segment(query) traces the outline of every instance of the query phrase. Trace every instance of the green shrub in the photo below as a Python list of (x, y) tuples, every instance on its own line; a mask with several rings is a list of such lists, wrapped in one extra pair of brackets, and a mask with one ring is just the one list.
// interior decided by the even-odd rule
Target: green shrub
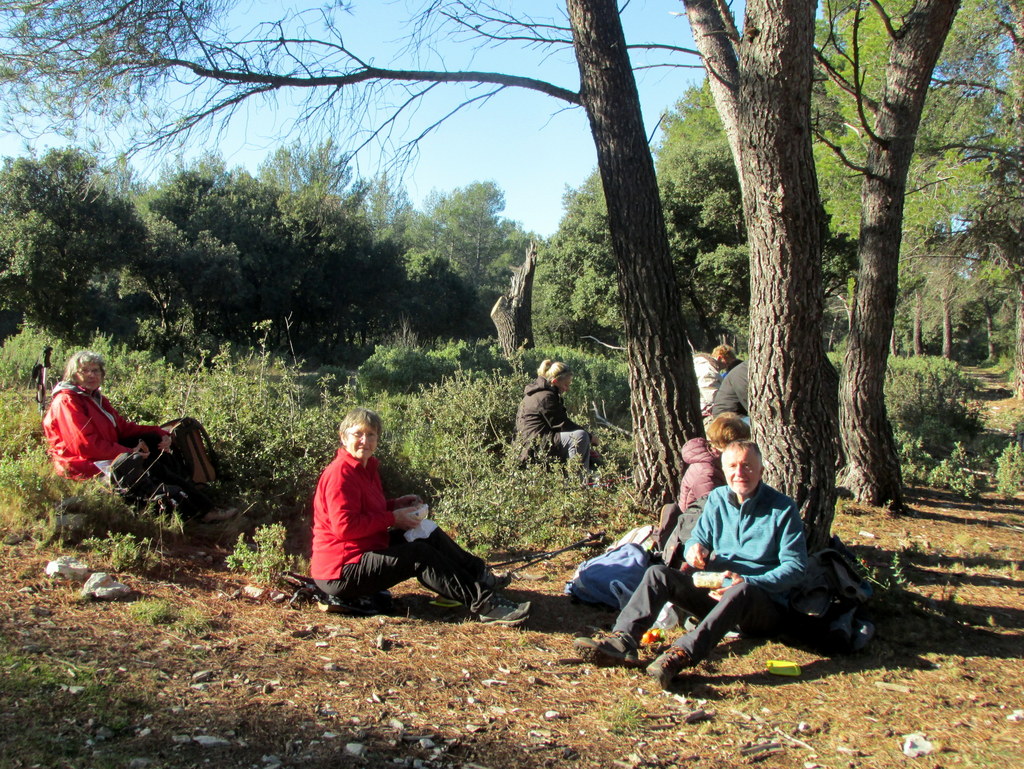
[(487, 375), (493, 372), (511, 373), (511, 366), (501, 355), (493, 343), (479, 342), (474, 345), (462, 340), (448, 342), (444, 345), (432, 348), (416, 347), (402, 344), (377, 347), (374, 353), (359, 367), (358, 378), (360, 389), (368, 395), (382, 392), (395, 393), (414, 393), (424, 387), (436, 384), (458, 372), (465, 374), (476, 373)]
[(928, 481), (933, 486), (950, 490), (965, 497), (977, 497), (979, 484), (977, 477), (972, 469), (972, 462), (962, 444), (957, 442), (950, 456), (940, 462), (929, 474)]
[(244, 535), (239, 535), (234, 551), (228, 555), (226, 562), (229, 568), (246, 573), (254, 582), (270, 586), (278, 583), (282, 575), (292, 569), (293, 558), (286, 554), (284, 548), (287, 532), (282, 524), (277, 523), (257, 528), (253, 534), (253, 545), (249, 546), (245, 541)]
[[(548, 470), (540, 466), (519, 467), (518, 451), (514, 446), (514, 412), (520, 398), (519, 378), (510, 376), (470, 377), (460, 374), (424, 390), (419, 397), (406, 401), (402, 409), (383, 414), (385, 433), (381, 446), (382, 477), (389, 496), (415, 491), (423, 493), (432, 506), (432, 516), (464, 544), (493, 549), (565, 543), (587, 531), (605, 528), (615, 532), (628, 527), (635, 513), (626, 491), (582, 486), (578, 471), (558, 465)], [(630, 458), (631, 446), (625, 441), (600, 435), (605, 477), (622, 476)], [(395, 476), (392, 466), (408, 468), (405, 476)]]
[(909, 484), (928, 484), (929, 476), (937, 461), (924, 450), (921, 438), (909, 434), (894, 425), (894, 438), (900, 459), (903, 482)]
[(955, 442), (974, 437), (981, 429), (981, 409), (979, 404), (971, 399), (973, 392), (973, 381), (956, 364), (943, 358), (921, 356), (906, 359), (890, 357), (885, 386), (885, 394), (887, 410), (894, 427), (921, 440), (923, 450), (932, 456), (943, 456), (950, 450)]
[(565, 396), (567, 408), (574, 417), (578, 415), (580, 424), (585, 424), (594, 403), (610, 421), (628, 429), (630, 425), (630, 393), (628, 367), (621, 353), (616, 357), (586, 352), (573, 348), (554, 346), (523, 351), (521, 369), (528, 378), (522, 382), (519, 393), (522, 397), (522, 386), (534, 378), (541, 362), (546, 359), (563, 361), (568, 364), (574, 373), (571, 389)]
[(1024, 488), (1024, 453), (1017, 442), (1013, 440), (1004, 450), (997, 459), (996, 490), (1002, 497), (1013, 498)]
[(139, 538), (130, 533), (121, 534), (114, 532), (103, 538), (89, 538), (81, 542), (81, 546), (99, 555), (108, 561), (112, 570), (116, 572), (145, 572), (155, 567), (160, 562), (160, 555), (151, 538)]
[[(627, 490), (583, 487), (573, 472), (518, 467), (514, 418), (525, 387), (543, 358), (563, 359), (577, 371), (566, 404), (575, 419), (589, 425), (588, 406), (593, 401), (628, 424), (629, 389), (626, 365), (617, 359), (562, 347), (530, 351), (509, 364), (491, 343), (454, 342), (423, 350), (406, 347), (378, 348), (379, 379), (361, 373), (354, 388), (343, 368), (306, 373), (264, 351), (248, 352), (226, 348), (197, 362), (175, 363), (111, 344), (106, 337), (96, 337), (86, 345), (53, 343), (55, 370), (73, 350), (88, 346), (106, 355), (108, 363), (107, 395), (126, 418), (156, 424), (187, 413), (205, 424), (221, 462), (221, 478), (209, 489), (216, 502), (245, 508), (247, 520), (261, 524), (305, 519), (318, 476), (337, 450), (337, 426), (344, 413), (358, 404), (381, 412), (385, 429), (379, 452), (382, 478), (389, 495), (419, 492), (430, 502), (443, 525), (465, 534), (478, 548), (523, 547), (569, 542), (585, 529), (625, 529), (636, 515)], [(180, 533), (181, 523), (134, 512), (96, 483), (75, 483), (55, 476), (45, 455), (31, 391), (25, 386), (0, 398), (0, 504), (22, 525), (48, 525), (54, 505), (67, 496), (83, 496), (89, 524), (86, 532), (99, 538), (110, 530), (158, 542), (162, 536)], [(0, 354), (0, 374), (12, 382), (30, 369), (46, 339), (30, 330), (7, 340)], [(632, 443), (618, 434), (598, 431), (606, 476), (625, 475), (631, 458)], [(233, 556), (242, 568), (244, 555), (250, 548), (242, 546)]]

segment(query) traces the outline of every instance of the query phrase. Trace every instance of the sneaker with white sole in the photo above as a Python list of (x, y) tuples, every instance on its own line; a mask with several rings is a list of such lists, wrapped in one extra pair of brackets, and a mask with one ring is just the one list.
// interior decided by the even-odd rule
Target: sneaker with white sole
[(522, 624), (528, 619), (531, 608), (530, 602), (516, 603), (501, 595), (496, 594), (491, 597), (489, 606), (479, 613), (480, 622), (488, 624), (499, 624), (509, 626), (517, 626)]

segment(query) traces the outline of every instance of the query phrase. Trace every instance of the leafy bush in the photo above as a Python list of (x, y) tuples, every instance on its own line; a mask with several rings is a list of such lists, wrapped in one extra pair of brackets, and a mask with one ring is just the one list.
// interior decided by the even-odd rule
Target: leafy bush
[(130, 533), (110, 533), (106, 538), (90, 538), (82, 541), (81, 546), (92, 551), (109, 561), (112, 570), (118, 572), (144, 572), (153, 568), (159, 563), (160, 555), (152, 540), (148, 538), (139, 538)]
[[(494, 375), (488, 378), (457, 375), (423, 391), (419, 397), (407, 401), (403, 410), (385, 415), (385, 440), (382, 444), (382, 474), (386, 489), (393, 495), (425, 490), (435, 518), (464, 543), (493, 549), (568, 542), (585, 531), (606, 528), (616, 531), (627, 526), (634, 512), (624, 490), (618, 491), (582, 485), (575, 470), (560, 465), (548, 470), (540, 466), (519, 467), (518, 451), (511, 447), (514, 430), (514, 407), (520, 399), (518, 377)], [(602, 455), (607, 463), (603, 471), (607, 477), (621, 476), (631, 453), (629, 445), (611, 439), (602, 441)], [(388, 471), (391, 464), (407, 467), (410, 474), (398, 479)]]
[(915, 436), (921, 440), (923, 449), (932, 456), (946, 455), (955, 442), (976, 436), (981, 427), (981, 405), (971, 399), (973, 392), (973, 381), (954, 363), (943, 358), (922, 356), (911, 358), (890, 358), (885, 387), (886, 404), (891, 421), (903, 434)]
[[(108, 379), (104, 389), (126, 418), (155, 424), (187, 413), (206, 425), (221, 463), (221, 480), (210, 489), (218, 502), (246, 508), (246, 519), (261, 524), (299, 520), (291, 534), (300, 541), (309, 534), (307, 509), (318, 477), (337, 449), (337, 424), (352, 406), (362, 405), (381, 412), (386, 427), (379, 451), (384, 489), (393, 496), (416, 491), (427, 497), (441, 523), (480, 547), (499, 548), (567, 543), (585, 529), (621, 529), (631, 524), (634, 511), (627, 491), (581, 486), (577, 474), (561, 469), (519, 468), (513, 443), (515, 414), (525, 386), (542, 358), (565, 359), (577, 372), (566, 403), (575, 419), (588, 424), (587, 405), (591, 400), (628, 415), (629, 394), (625, 364), (613, 359), (565, 348), (532, 351), (512, 365), (500, 358), (493, 344), (456, 342), (426, 350), (381, 348), (382, 382), (410, 374), (406, 367), (427, 366), (437, 380), (418, 380), (416, 393), (370, 387), (361, 375), (353, 388), (344, 369), (304, 372), (266, 353), (224, 349), (198, 362), (179, 364), (113, 345), (102, 336), (85, 345), (107, 356)], [(62, 498), (82, 495), (88, 519), (87, 533), (100, 536), (111, 530), (153, 540), (180, 531), (180, 521), (159, 521), (129, 509), (97, 483), (77, 483), (55, 476), (43, 449), (38, 415), (27, 382), (16, 392), (4, 392), (0, 407), (0, 506), (21, 525), (39, 525)], [(12, 382), (31, 368), (44, 339), (28, 330), (6, 341), (0, 357), (0, 376)], [(625, 476), (632, 449), (629, 439), (599, 431), (605, 477)], [(243, 569), (247, 547), (242, 547), (233, 556)], [(64, 356), (80, 346), (53, 345)]]
[[(534, 378), (541, 362), (546, 359), (564, 361), (574, 372), (572, 387), (565, 397), (567, 408), (572, 415), (580, 415), (579, 424), (586, 424), (586, 415), (595, 403), (610, 421), (628, 428), (630, 424), (630, 393), (628, 367), (623, 358), (591, 353), (568, 347), (547, 347), (527, 350), (522, 353), (522, 369), (530, 379)], [(518, 395), (522, 395), (522, 385)]]
[(292, 557), (286, 554), (284, 548), (287, 532), (282, 524), (276, 523), (270, 525), (258, 527), (253, 534), (253, 546), (249, 546), (245, 541), (244, 535), (239, 535), (234, 551), (227, 556), (226, 563), (230, 569), (246, 573), (255, 582), (266, 585), (277, 584), (281, 576), (292, 569)]
[(439, 383), (443, 379), (458, 373), (478, 372), (485, 375), (498, 370), (508, 374), (511, 370), (509, 363), (502, 358), (496, 346), (491, 343), (479, 342), (474, 345), (464, 341), (451, 341), (442, 346), (431, 348), (424, 348), (407, 345), (379, 346), (358, 370), (359, 387), (368, 395), (381, 392), (398, 393), (413, 393), (424, 387)]
[(920, 437), (910, 435), (896, 426), (894, 430), (894, 438), (900, 459), (903, 482), (909, 484), (928, 484), (929, 476), (937, 461), (925, 451)]
[(928, 477), (929, 483), (933, 486), (950, 490), (965, 497), (976, 497), (979, 489), (978, 479), (972, 469), (972, 463), (962, 444), (957, 442), (950, 456), (940, 462), (931, 472)]
[(1018, 494), (1024, 486), (1024, 454), (1019, 443), (1014, 441), (1007, 446), (997, 459), (996, 486), (997, 492), (1004, 497), (1012, 498)]

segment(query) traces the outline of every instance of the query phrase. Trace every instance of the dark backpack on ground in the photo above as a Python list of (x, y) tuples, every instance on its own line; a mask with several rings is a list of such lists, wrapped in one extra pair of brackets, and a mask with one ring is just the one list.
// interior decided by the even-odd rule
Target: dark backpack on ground
[(606, 606), (618, 610), (624, 605), (639, 585), (648, 567), (652, 562), (652, 553), (635, 543), (627, 543), (585, 561), (577, 569), (572, 579), (566, 584), (564, 592), (575, 600), (589, 604)]
[(312, 578), (292, 572), (282, 575), (283, 581), (295, 589), (288, 606), (298, 609), (300, 604), (312, 601), (334, 607), (337, 612), (354, 616), (373, 616), (382, 614), (391, 615), (395, 609), (393, 597), (390, 591), (384, 590), (368, 595), (351, 598), (343, 598), (336, 596), (330, 596), (321, 591)]
[(786, 634), (826, 654), (848, 654), (863, 649), (874, 636), (875, 627), (868, 617), (865, 606), (873, 592), (870, 584), (862, 574), (854, 556), (837, 537), (833, 537), (829, 547), (810, 555), (802, 582), (790, 592), (789, 603), (791, 619), (790, 627)]
[(211, 447), (209, 437), (201, 422), (191, 417), (182, 417), (160, 425), (171, 434), (173, 452), (184, 467), (184, 476), (196, 484), (210, 484), (217, 479), (217, 459)]
[(190, 497), (187, 491), (180, 486), (159, 481), (151, 475), (152, 458), (135, 453), (125, 452), (114, 459), (110, 467), (110, 483), (114, 492), (123, 497), (137, 508), (151, 506), (158, 514), (177, 515), (183, 519), (188, 519), (199, 515), (202, 511)]

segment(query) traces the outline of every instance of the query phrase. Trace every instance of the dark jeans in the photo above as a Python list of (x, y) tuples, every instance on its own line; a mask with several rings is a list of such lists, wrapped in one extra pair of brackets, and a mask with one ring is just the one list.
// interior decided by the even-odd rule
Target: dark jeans
[(487, 570), (483, 560), (465, 551), (439, 528), (426, 538), (407, 542), (402, 531), (392, 531), (389, 548), (363, 553), (359, 562), (345, 565), (338, 580), (315, 580), (317, 586), (327, 594), (347, 598), (354, 598), (379, 592), (414, 577), (424, 586), (446, 598), (458, 601), (478, 613), (487, 607), (494, 592), (480, 583)]
[[(132, 453), (125, 461), (127, 465), (120, 464), (119, 472), (113, 473), (112, 484), (131, 501), (144, 505), (156, 494), (164, 493), (161, 486), (176, 486), (182, 490), (183, 495), (174, 495), (179, 503), (178, 512), (185, 520), (203, 515), (213, 509), (214, 504), (186, 475), (185, 469), (178, 458), (173, 454), (161, 451), (157, 448), (162, 436), (156, 433), (148, 433), (139, 437), (149, 448), (149, 454), (146, 458)], [(119, 460), (126, 455), (120, 455)]]
[(774, 635), (782, 630), (787, 610), (765, 591), (747, 582), (743, 582), (728, 589), (720, 601), (710, 599), (708, 590), (694, 587), (691, 575), (660, 564), (648, 568), (640, 585), (618, 616), (614, 628), (615, 632), (627, 632), (636, 642), (653, 625), (663, 607), (669, 602), (698, 617), (700, 621), (695, 629), (675, 641), (674, 645), (683, 648), (694, 663), (702, 661), (732, 628), (738, 627), (742, 633), (760, 636)]

